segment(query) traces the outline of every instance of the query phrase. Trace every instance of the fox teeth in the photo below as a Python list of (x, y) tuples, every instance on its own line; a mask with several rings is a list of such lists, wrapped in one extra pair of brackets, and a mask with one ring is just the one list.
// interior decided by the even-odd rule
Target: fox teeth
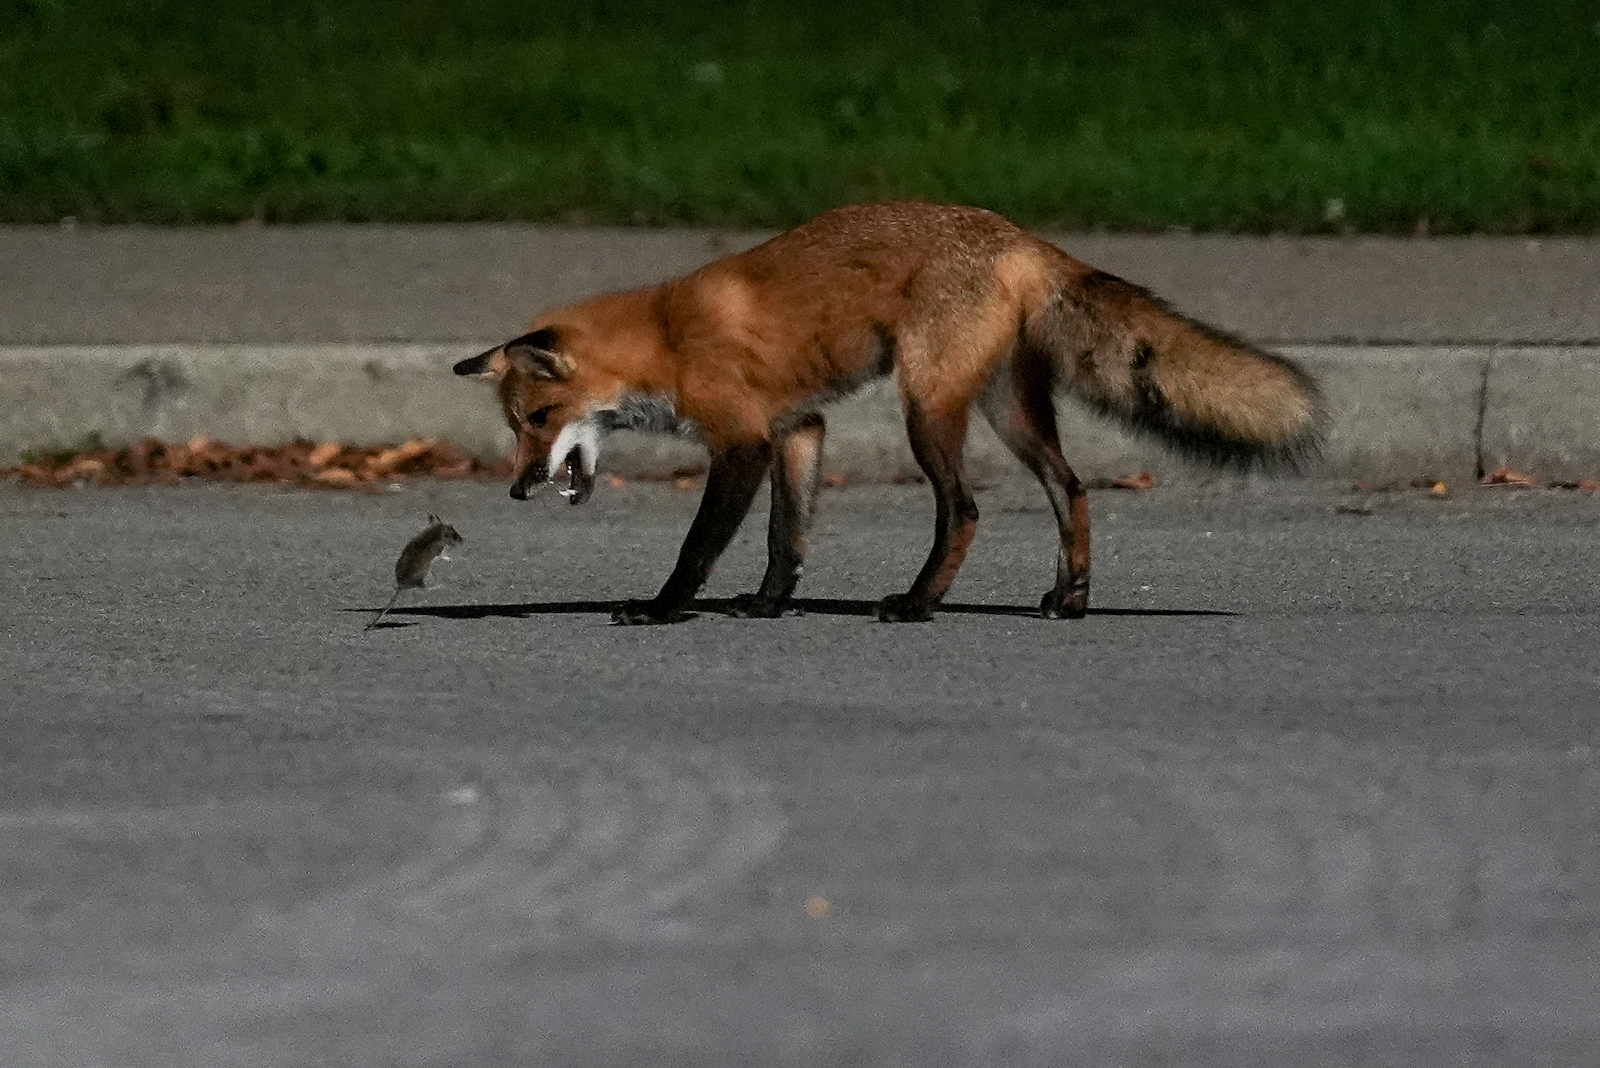
[(555, 484), (557, 470), (565, 463), (569, 476), (564, 486), (557, 483), (558, 493), (575, 503), (587, 496), (597, 465), (603, 426), (594, 413), (569, 424), (561, 430), (551, 448), (546, 480)]
[(599, 452), (600, 428), (593, 415), (569, 424), (561, 430), (551, 448), (547, 480), (554, 481), (556, 471), (562, 464), (571, 461), (573, 452), (578, 452), (578, 461), (584, 465), (587, 473), (592, 473)]

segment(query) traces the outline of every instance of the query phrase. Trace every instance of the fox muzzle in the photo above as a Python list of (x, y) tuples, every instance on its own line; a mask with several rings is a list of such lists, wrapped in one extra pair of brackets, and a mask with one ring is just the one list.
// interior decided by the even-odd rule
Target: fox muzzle
[[(580, 447), (573, 448), (566, 460), (567, 485), (558, 487), (560, 492), (572, 506), (584, 503), (592, 493), (595, 481), (592, 461), (588, 460)], [(555, 481), (550, 470), (548, 460), (530, 464), (515, 481), (509, 491), (509, 495), (515, 500), (527, 500), (532, 492), (545, 483)]]
[(536, 461), (526, 466), (510, 488), (509, 495), (515, 500), (527, 500), (532, 489), (549, 481), (548, 461)]

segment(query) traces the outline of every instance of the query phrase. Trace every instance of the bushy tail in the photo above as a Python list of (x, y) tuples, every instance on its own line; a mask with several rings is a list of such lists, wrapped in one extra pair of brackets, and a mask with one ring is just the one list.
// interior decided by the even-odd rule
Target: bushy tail
[(1026, 317), (1023, 337), (1030, 348), (1050, 354), (1058, 366), (1058, 387), (1137, 432), (1154, 437), (1182, 453), (1219, 467), (1299, 466), (1318, 455), (1327, 418), (1318, 384), (1296, 364), (1225, 332), (1184, 317), (1143, 288), (1103, 272), (1090, 271), (1064, 281), (1051, 300)]

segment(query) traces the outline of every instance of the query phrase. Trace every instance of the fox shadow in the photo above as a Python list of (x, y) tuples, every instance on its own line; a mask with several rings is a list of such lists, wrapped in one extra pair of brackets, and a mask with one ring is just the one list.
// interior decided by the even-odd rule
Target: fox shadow
[[(410, 606), (391, 610), (389, 616), (427, 617), (460, 620), (571, 615), (611, 615), (622, 603), (614, 600), (577, 600), (568, 601)], [(796, 598), (791, 614), (834, 616), (874, 617), (878, 599), (832, 598)], [(1234, 617), (1239, 613), (1223, 609), (1090, 607), (1089, 617)], [(939, 608), (939, 614), (1040, 618), (1037, 605), (946, 603)], [(697, 599), (691, 607), (695, 614), (726, 615), (733, 603), (731, 599)], [(386, 619), (373, 629), (382, 629), (416, 625)], [(344, 611), (370, 613), (373, 609), (349, 608)]]

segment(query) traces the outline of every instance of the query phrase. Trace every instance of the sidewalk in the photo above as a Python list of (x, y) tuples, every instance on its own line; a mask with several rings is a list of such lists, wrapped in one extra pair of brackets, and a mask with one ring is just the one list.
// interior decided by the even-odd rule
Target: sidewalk
[[(0, 463), (27, 449), (69, 445), (97, 432), (108, 443), (151, 435), (172, 439), (203, 433), (235, 441), (336, 438), (357, 442), (444, 435), (484, 453), (503, 449), (506, 434), (484, 386), (451, 377), (448, 364), (516, 332), (535, 310), (601, 290), (650, 283), (759, 240), (759, 234), (496, 226), (320, 226), (285, 228), (0, 228)], [(1506, 464), (1546, 478), (1594, 477), (1600, 463), (1600, 241), (1573, 238), (1315, 239), (1164, 236), (1050, 235), (1081, 259), (1149, 286), (1184, 311), (1269, 344), (1304, 362), (1323, 380), (1336, 419), (1322, 475), (1382, 482), (1429, 476), (1459, 481)], [(893, 399), (879, 387), (831, 410), (828, 468), (855, 477), (885, 477), (913, 470)], [(1064, 430), (1069, 458), (1092, 478), (1148, 468), (1160, 478), (1185, 477), (1185, 467), (1162, 452), (1069, 409)], [(613, 470), (656, 473), (697, 462), (696, 451), (648, 441), (607, 451)], [(1009, 477), (1019, 471), (984, 428), (973, 433), (973, 466), (979, 478)]]

